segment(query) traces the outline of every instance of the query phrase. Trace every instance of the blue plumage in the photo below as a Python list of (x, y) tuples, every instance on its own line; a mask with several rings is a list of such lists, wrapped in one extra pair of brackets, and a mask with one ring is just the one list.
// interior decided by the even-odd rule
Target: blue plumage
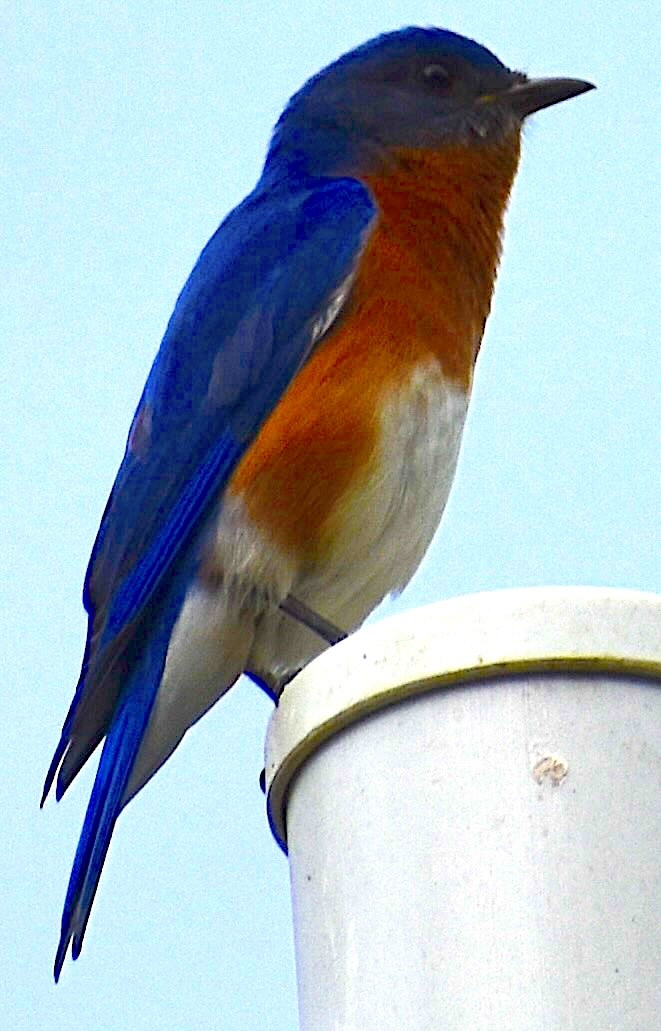
[(54, 966), (54, 977), (58, 981), (70, 940), (73, 960), (79, 955), (85, 930), (115, 823), (122, 806), (122, 798), (150, 716), (161, 679), (170, 638), (185, 592), (190, 570), (185, 567), (170, 583), (165, 597), (161, 601), (138, 656), (133, 656), (133, 664), (107, 734), (75, 857), (64, 906), (60, 938)]
[(315, 331), (333, 293), (352, 271), (374, 210), (366, 190), (356, 181), (339, 179), (292, 182), (279, 192), (263, 184), (229, 216), (205, 248), (176, 305), (133, 421), (140, 420), (140, 447), (131, 449), (132, 434), (101, 524), (86, 577), (84, 600), (90, 619), (81, 677), (46, 780), (44, 800), (59, 768), (57, 795), (59, 799), (101, 739), (106, 739), (71, 876), (55, 967), (56, 980), (72, 937), (74, 958), (78, 954), (110, 837), (160, 683), (169, 640), (187, 589), (196, 574), (200, 538), (240, 457), (310, 351)]
[[(446, 29), (433, 26), (424, 27), (410, 26), (403, 29), (387, 32), (371, 39), (340, 57), (331, 67), (346, 69), (359, 64), (364, 65), (371, 60), (377, 61), (381, 64), (400, 57), (410, 58), (413, 53), (435, 58), (441, 53), (446, 55), (459, 57), (477, 67), (505, 70), (505, 66), (494, 53), (474, 40)], [(318, 77), (328, 70), (324, 69), (303, 87), (309, 89)]]

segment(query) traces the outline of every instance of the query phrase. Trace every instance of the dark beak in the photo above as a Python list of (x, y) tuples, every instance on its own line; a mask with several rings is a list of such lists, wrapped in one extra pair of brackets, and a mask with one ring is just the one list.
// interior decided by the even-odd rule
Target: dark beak
[(508, 89), (501, 97), (506, 98), (509, 105), (515, 113), (522, 119), (538, 111), (574, 97), (596, 88), (593, 84), (579, 79), (557, 78), (538, 78), (515, 84)]

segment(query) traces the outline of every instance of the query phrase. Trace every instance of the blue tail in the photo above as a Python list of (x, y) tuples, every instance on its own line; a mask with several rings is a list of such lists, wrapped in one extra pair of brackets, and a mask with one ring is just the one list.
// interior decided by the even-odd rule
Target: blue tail
[(72, 959), (76, 959), (80, 953), (85, 930), (114, 827), (122, 807), (122, 799), (145, 732), (161, 680), (171, 633), (180, 605), (183, 591), (179, 590), (176, 598), (167, 599), (179, 604), (164, 604), (161, 610), (159, 625), (152, 627), (139, 658), (135, 663), (126, 682), (109, 731), (106, 738), (71, 872), (62, 918), (61, 935), (54, 965), (54, 978), (58, 981), (70, 942), (72, 942)]

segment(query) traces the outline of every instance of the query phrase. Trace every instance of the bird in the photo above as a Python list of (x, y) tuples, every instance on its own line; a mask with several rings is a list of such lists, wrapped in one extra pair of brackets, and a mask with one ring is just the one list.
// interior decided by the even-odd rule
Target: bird
[(357, 628), (384, 598), (403, 589), (421, 562), (443, 515), (455, 471), (474, 375), (499, 265), (504, 216), (519, 163), (522, 125), (531, 114), (595, 88), (580, 78), (534, 78), (510, 69), (483, 45), (447, 29), (414, 26), (382, 34), (336, 59), (294, 94), (275, 125), (258, 183), (212, 235), (180, 293), (133, 417), (124, 453), (89, 560), (83, 592), (88, 627), (80, 677), (45, 781), (42, 806), (54, 782), (58, 801), (100, 743), (104, 742), (69, 881), (53, 971), (57, 982), (69, 949), (78, 957), (112, 833), (120, 812), (174, 751), (186, 733), (244, 673), (277, 701), (289, 680), (314, 657)]

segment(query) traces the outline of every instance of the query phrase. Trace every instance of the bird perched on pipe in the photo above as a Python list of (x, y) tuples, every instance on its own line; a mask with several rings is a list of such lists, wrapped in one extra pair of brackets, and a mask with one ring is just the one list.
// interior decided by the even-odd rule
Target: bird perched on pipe
[(229, 215), (205, 247), (177, 302), (130, 427), (126, 448), (92, 552), (82, 595), (89, 619), (82, 671), (45, 783), (44, 799), (55, 779), (58, 800), (100, 742), (105, 740), (69, 883), (55, 963), (57, 981), (70, 943), (74, 960), (78, 955), (115, 822), (123, 807), (169, 757), (187, 731), (245, 672), (277, 699), (288, 679), (315, 655), (361, 623), (385, 596), (404, 587), (418, 566), (438, 526), (453, 478), (477, 358), (495, 284), (504, 214), (518, 165), (522, 124), (528, 115), (593, 88), (588, 82), (565, 78), (533, 79), (508, 68), (477, 42), (438, 28), (409, 28), (380, 36), (347, 54), (316, 75), (290, 100), (275, 128), (261, 177), (252, 193)]

